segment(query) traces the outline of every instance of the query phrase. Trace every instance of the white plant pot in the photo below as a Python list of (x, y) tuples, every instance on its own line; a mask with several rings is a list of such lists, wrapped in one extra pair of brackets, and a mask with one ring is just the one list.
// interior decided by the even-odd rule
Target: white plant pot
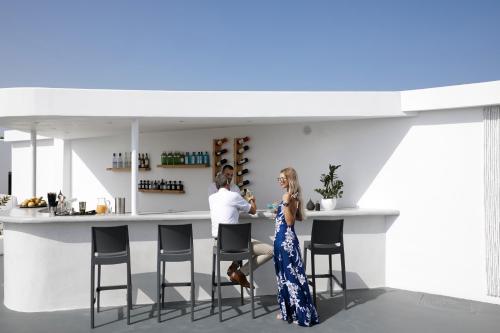
[(321, 199), (321, 205), (323, 209), (323, 210), (328, 211), (334, 210), (336, 206), (337, 200), (336, 198), (331, 198), (333, 199)]

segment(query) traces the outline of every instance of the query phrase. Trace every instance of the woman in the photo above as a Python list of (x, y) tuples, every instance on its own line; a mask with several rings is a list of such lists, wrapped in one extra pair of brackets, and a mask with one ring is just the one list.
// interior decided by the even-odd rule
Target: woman
[(278, 289), (278, 301), (280, 308), (280, 313), (277, 318), (290, 322), (292, 321), (301, 326), (310, 326), (319, 323), (319, 318), (311, 297), (301, 255), (298, 239), (294, 229), (294, 224), (296, 220), (302, 221), (304, 215), (299, 183), (296, 171), (292, 168), (286, 168), (282, 170), (278, 179), (281, 187), (287, 191), (282, 196), (282, 201), (277, 209), (275, 224), (274, 257), (275, 266)]

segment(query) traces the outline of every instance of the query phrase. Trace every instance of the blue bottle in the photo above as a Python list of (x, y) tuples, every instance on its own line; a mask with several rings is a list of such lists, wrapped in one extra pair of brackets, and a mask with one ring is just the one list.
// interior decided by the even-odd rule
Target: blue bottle
[(184, 161), (185, 163), (185, 165), (189, 165), (190, 163), (190, 157), (189, 152), (186, 152)]
[(205, 152), (203, 156), (203, 164), (205, 165), (209, 165), (210, 161), (209, 163), (209, 156), (208, 152)]
[(192, 152), (190, 160), (190, 164), (196, 164), (196, 157), (195, 152)]

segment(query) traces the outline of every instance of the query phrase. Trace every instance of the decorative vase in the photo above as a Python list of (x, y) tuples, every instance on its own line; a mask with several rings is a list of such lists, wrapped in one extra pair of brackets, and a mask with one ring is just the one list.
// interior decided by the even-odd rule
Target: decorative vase
[(307, 210), (311, 211), (315, 209), (315, 206), (314, 201), (313, 203), (311, 199), (310, 199), (307, 204), (306, 206)]
[(323, 210), (328, 211), (334, 210), (336, 205), (337, 199), (335, 198), (332, 198), (328, 199), (321, 199), (321, 205), (323, 209)]

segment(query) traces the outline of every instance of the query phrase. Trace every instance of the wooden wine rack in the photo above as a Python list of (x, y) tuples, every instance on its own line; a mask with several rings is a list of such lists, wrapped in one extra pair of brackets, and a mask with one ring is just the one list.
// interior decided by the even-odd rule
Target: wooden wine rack
[[(226, 153), (219, 156), (216, 155), (216, 151), (218, 151), (222, 149), (224, 149), (224, 145), (228, 142), (228, 139), (224, 137), (225, 138), (213, 139), (212, 160), (212, 177), (214, 181), (217, 175), (222, 169), (224, 165), (224, 164), (217, 166), (217, 162), (218, 163), (225, 158), (227, 159), (228, 154)], [(222, 141), (222, 145), (217, 145), (218, 141)]]
[[(245, 150), (242, 154), (238, 153), (238, 150), (244, 146), (247, 145), (249, 140), (242, 143), (243, 144), (238, 144), (238, 141), (245, 138), (246, 137), (237, 137), (239, 138), (234, 138), (233, 143), (233, 147), (234, 179), (234, 183), (239, 186), (238, 184), (243, 181), (244, 181), (244, 179), (247, 174), (242, 175), (238, 177), (238, 172), (245, 169), (249, 169), (248, 168), (247, 166), (248, 162), (242, 165), (238, 165), (237, 162), (242, 159), (245, 158)], [(243, 185), (245, 186), (240, 187), (240, 190), (243, 190), (243, 188), (248, 185)]]

